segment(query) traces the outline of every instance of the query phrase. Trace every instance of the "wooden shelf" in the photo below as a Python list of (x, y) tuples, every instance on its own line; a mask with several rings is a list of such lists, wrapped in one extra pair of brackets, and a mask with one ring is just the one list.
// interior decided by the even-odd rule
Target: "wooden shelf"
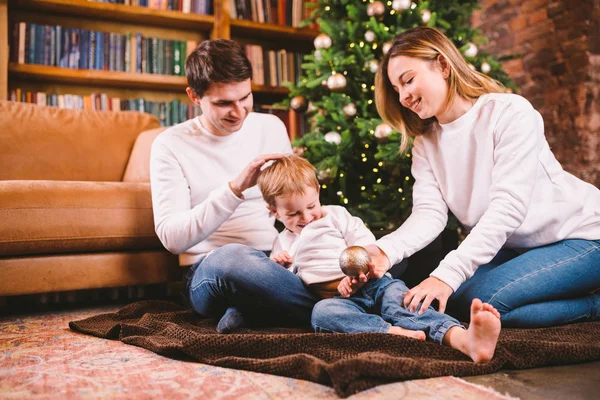
[[(183, 93), (187, 85), (187, 78), (180, 76), (120, 72), (97, 70), (86, 70), (65, 68), (32, 64), (24, 64), (8, 63), (8, 74), (11, 79), (24, 79), (42, 81), (105, 87), (130, 88), (178, 92)], [(285, 87), (276, 87), (252, 84), (252, 89), (254, 93), (273, 95), (287, 95), (290, 91)]]
[(176, 76), (153, 74), (140, 74), (136, 73), (93, 70), (74, 69), (31, 64), (21, 64), (9, 63), (8, 72), (11, 79), (20, 78), (53, 82), (98, 86), (135, 88), (140, 89), (174, 91), (184, 91), (186, 87), (186, 78), (181, 76)]
[(230, 23), (231, 25), (231, 37), (240, 36), (258, 38), (281, 41), (282, 40), (288, 40), (311, 43), (319, 33), (315, 30), (304, 28), (294, 28), (289, 26), (259, 23), (246, 20), (232, 19)]
[(8, 0), (9, 8), (15, 10), (34, 11), (38, 12), (42, 11), (95, 19), (149, 25), (159, 27), (193, 31), (211, 31), (214, 24), (214, 19), (213, 15), (207, 15), (190, 13), (186, 14), (176, 11), (155, 10), (147, 7), (129, 6), (118, 4), (102, 3), (78, 0)]

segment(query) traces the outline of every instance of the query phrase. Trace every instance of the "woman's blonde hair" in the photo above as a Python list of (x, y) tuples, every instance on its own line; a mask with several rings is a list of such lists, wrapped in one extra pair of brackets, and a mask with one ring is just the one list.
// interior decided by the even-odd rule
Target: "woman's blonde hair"
[(375, 97), (377, 110), (383, 120), (402, 133), (401, 138), (400, 152), (405, 151), (408, 144), (408, 136), (416, 136), (427, 133), (436, 122), (435, 117), (423, 120), (415, 113), (400, 104), (398, 94), (394, 89), (388, 77), (388, 67), (390, 59), (400, 56), (412, 57), (434, 62), (441, 56), (445, 59), (449, 68), (448, 85), (448, 94), (445, 103), (448, 108), (457, 95), (467, 99), (475, 99), (484, 94), (505, 91), (502, 84), (486, 75), (472, 70), (460, 52), (455, 46), (443, 33), (436, 29), (427, 27), (418, 27), (406, 31), (396, 37), (391, 48), (382, 59), (375, 80)]
[(319, 188), (319, 183), (316, 174), (316, 169), (309, 161), (296, 155), (289, 155), (275, 161), (269, 166), (262, 170), (258, 178), (257, 183), (264, 199), (269, 206), (275, 207), (275, 203), (276, 197), (287, 196), (297, 194), (304, 194), (307, 186), (313, 186), (318, 192)]

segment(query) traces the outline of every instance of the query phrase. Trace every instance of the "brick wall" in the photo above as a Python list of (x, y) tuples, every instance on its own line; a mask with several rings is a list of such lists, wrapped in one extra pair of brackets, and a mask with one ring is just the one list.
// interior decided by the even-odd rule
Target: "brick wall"
[(566, 170), (600, 188), (600, 0), (480, 0), (481, 9), (473, 15), (473, 26), (481, 30), (491, 41), (482, 47), (491, 53), (500, 56), (516, 54), (520, 57), (504, 62), (504, 68), (520, 88), (520, 94), (527, 98), (543, 116), (546, 128), (546, 136), (554, 153)]

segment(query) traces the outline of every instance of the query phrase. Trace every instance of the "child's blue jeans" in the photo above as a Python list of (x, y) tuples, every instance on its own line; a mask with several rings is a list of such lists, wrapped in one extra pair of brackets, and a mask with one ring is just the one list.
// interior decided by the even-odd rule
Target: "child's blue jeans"
[(413, 313), (403, 306), (404, 293), (409, 290), (403, 281), (385, 276), (379, 279), (370, 280), (360, 289), (349, 298), (337, 297), (323, 300), (316, 304), (313, 310), (311, 323), (316, 333), (334, 332), (340, 333), (377, 332), (387, 332), (391, 326), (398, 326), (406, 329), (424, 331), (428, 338), (433, 341), (441, 344), (444, 336), (452, 326), (461, 326), (459, 322), (449, 315), (437, 312), (433, 307), (429, 307), (423, 314)]
[(304, 284), (299, 277), (273, 261), (263, 252), (241, 244), (228, 244), (214, 251), (191, 267), (192, 276), (189, 282), (189, 303), (196, 312), (205, 317), (220, 318), (229, 307), (236, 306), (249, 321), (270, 324), (309, 324), (312, 308), (318, 299)]

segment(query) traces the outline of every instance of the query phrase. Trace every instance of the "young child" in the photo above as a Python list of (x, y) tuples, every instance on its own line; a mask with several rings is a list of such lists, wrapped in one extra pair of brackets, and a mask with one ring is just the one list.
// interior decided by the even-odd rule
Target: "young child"
[[(305, 159), (292, 155), (278, 160), (263, 170), (258, 179), (258, 185), (270, 211), (282, 222), (285, 228), (275, 240), (270, 258), (298, 275), (306, 285), (323, 298), (315, 307), (312, 314), (312, 325), (316, 332), (337, 332), (341, 333), (376, 332), (396, 334), (423, 340), (427, 337), (435, 342), (448, 345), (463, 352), (477, 362), (485, 362), (492, 359), (500, 331), (500, 316), (496, 309), (475, 299), (471, 306), (471, 321), (468, 331), (455, 319), (430, 307), (423, 313), (410, 312), (402, 306), (404, 294), (408, 289), (402, 280), (394, 279), (388, 274), (379, 279), (372, 279), (364, 283), (344, 276), (339, 266), (339, 256), (346, 247), (354, 245), (362, 246), (374, 243), (376, 239), (360, 219), (349, 214), (345, 208), (338, 206), (321, 206), (319, 199), (319, 185), (314, 167)], [(343, 286), (357, 291), (347, 298), (336, 296), (338, 285), (341, 290)]]

